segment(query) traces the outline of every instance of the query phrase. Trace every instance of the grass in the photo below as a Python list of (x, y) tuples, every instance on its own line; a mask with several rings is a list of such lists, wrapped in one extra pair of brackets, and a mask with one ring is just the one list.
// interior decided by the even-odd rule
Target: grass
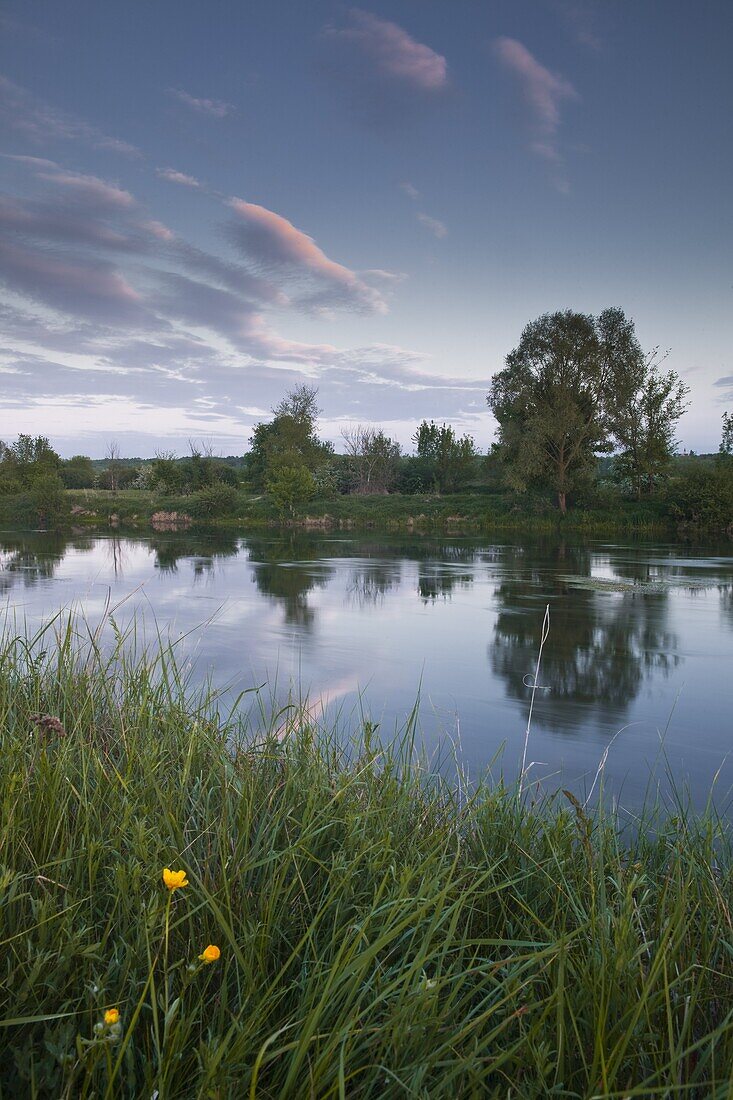
[[(651, 808), (627, 835), (613, 814), (587, 810), (562, 792), (533, 802), (501, 784), (471, 790), (426, 771), (413, 751), (411, 725), (391, 748), (377, 744), (368, 726), (346, 743), (303, 711), (246, 720), (230, 713), (212, 691), (193, 692), (169, 648), (136, 653), (129, 637), (108, 651), (78, 624), (59, 622), (29, 640), (6, 633), (0, 648), (0, 1097), (327, 1098), (732, 1097), (733, 1050), (733, 856), (728, 825), (714, 814), (660, 818)], [(162, 881), (163, 867), (186, 871), (189, 885), (170, 893)], [(209, 943), (222, 951), (211, 965), (197, 959)], [(119, 1023), (103, 1024), (106, 1009), (118, 1009)]]
[[(466, 492), (442, 496), (434, 494), (345, 495), (308, 501), (297, 507), (295, 517), (283, 517), (269, 497), (240, 490), (229, 513), (195, 521), (222, 528), (315, 527), (351, 528), (420, 533), (435, 530), (458, 534), (491, 530), (544, 533), (564, 532), (586, 536), (622, 534), (647, 535), (675, 532), (668, 511), (657, 501), (637, 503), (619, 497), (604, 507), (576, 507), (564, 518), (547, 502), (525, 502), (521, 504), (508, 492)], [(122, 526), (149, 528), (151, 514), (157, 511), (185, 513), (195, 512), (193, 497), (162, 497), (143, 490), (125, 490), (114, 494), (105, 490), (76, 490), (67, 492), (68, 504), (85, 510), (70, 517), (76, 527), (108, 527), (110, 513), (116, 515)], [(10, 523), (23, 512), (15, 498), (0, 498), (0, 522)]]

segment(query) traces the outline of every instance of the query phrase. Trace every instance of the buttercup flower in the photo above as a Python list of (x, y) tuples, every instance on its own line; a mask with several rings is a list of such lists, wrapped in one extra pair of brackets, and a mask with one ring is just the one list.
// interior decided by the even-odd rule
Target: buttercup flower
[(220, 958), (221, 952), (219, 947), (215, 945), (208, 945), (198, 957), (203, 962), (207, 965), (216, 961)]
[(185, 870), (173, 871), (168, 868), (164, 868), (162, 875), (164, 883), (169, 890), (172, 891), (189, 885)]
[(119, 1010), (115, 1008), (111, 1008), (106, 1010), (104, 1014), (104, 1023), (108, 1026), (112, 1026), (118, 1023), (120, 1018)]

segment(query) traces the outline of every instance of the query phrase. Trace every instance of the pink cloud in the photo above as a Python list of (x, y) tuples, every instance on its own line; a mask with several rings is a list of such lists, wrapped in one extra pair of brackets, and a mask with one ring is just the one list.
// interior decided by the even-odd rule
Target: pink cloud
[(396, 24), (379, 18), (371, 13), (355, 8), (348, 12), (351, 26), (344, 28), (329, 27), (326, 32), (328, 36), (353, 43), (365, 54), (380, 75), (405, 83), (414, 89), (424, 92), (436, 92), (446, 88), (448, 80), (446, 59), (427, 46), (416, 41), (403, 29)]
[(157, 169), (156, 173), (158, 177), (172, 183), (192, 188), (198, 188), (202, 185), (195, 177), (181, 172), (172, 168), (166, 168), (164, 169)]
[[(554, 164), (558, 169), (563, 164), (558, 143), (558, 133), (561, 122), (561, 105), (564, 100), (579, 100), (578, 94), (572, 85), (563, 77), (550, 71), (541, 64), (521, 42), (504, 36), (495, 42), (495, 51), (501, 62), (518, 80), (525, 103), (530, 113), (534, 136), (530, 146), (533, 152)], [(561, 175), (557, 175), (555, 182), (564, 190), (567, 186)]]
[(175, 239), (175, 235), (167, 226), (156, 220), (149, 220), (140, 224), (142, 225), (139, 227), (148, 232), (154, 237), (160, 241), (169, 242)]
[(135, 201), (132, 195), (128, 192), (95, 176), (78, 174), (69, 172), (58, 171), (39, 173), (39, 177), (71, 190), (76, 194), (85, 199), (104, 206), (121, 209), (129, 209), (135, 205)]
[[(297, 228), (284, 217), (264, 207), (233, 197), (228, 203), (237, 215), (239, 232), (235, 236), (251, 260), (268, 269), (285, 269), (289, 274), (312, 277), (326, 288), (326, 294), (315, 296), (314, 301), (323, 307), (348, 305), (372, 312), (386, 312), (386, 306), (381, 295), (346, 267), (329, 259), (312, 238)], [(329, 296), (327, 288), (336, 293)]]
[(0, 276), (11, 289), (62, 312), (106, 323), (126, 324), (144, 321), (146, 316), (140, 296), (127, 282), (121, 274), (107, 264), (57, 256), (46, 251), (0, 241)]

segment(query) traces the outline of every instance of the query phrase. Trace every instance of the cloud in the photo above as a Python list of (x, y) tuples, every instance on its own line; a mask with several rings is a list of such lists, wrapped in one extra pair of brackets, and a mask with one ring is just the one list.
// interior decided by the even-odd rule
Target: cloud
[(422, 212), (418, 212), (416, 216), (418, 221), (430, 231), (436, 238), (441, 239), (445, 237), (448, 231), (445, 225), (440, 221)]
[(371, 63), (376, 74), (384, 78), (400, 82), (417, 91), (431, 93), (444, 89), (447, 84), (447, 63), (445, 58), (427, 46), (418, 42), (399, 26), (360, 9), (354, 8), (348, 13), (349, 25), (342, 28), (328, 27), (325, 33), (331, 38), (355, 45)]
[(156, 175), (168, 182), (191, 188), (201, 188), (201, 183), (194, 177), (171, 168), (156, 169)]
[(561, 122), (561, 105), (564, 100), (579, 100), (578, 93), (566, 79), (542, 66), (525, 46), (515, 39), (503, 37), (495, 40), (495, 51), (500, 61), (518, 82), (525, 105), (529, 113), (532, 132), (530, 149), (550, 163), (553, 169), (553, 180), (560, 190), (567, 190), (563, 159), (560, 153), (558, 135)]
[(10, 127), (37, 144), (52, 141), (77, 141), (99, 149), (112, 151), (128, 157), (138, 157), (142, 155), (138, 149), (129, 143), (107, 135), (84, 120), (46, 104), (24, 88), (5, 77), (0, 76), (0, 115)]
[(420, 193), (416, 187), (409, 181), (403, 181), (399, 186), (409, 198), (415, 201), (420, 197)]
[(403, 125), (443, 98), (449, 87), (447, 59), (426, 45), (417, 41), (398, 25), (358, 8), (352, 8), (346, 15), (345, 26), (327, 25), (322, 35), (325, 51), (323, 70), (338, 80), (352, 109), (369, 125), (387, 128)]
[(128, 209), (135, 205), (135, 201), (130, 193), (97, 177), (58, 170), (51, 172), (40, 172), (38, 177), (67, 189), (86, 202), (94, 205), (116, 209)]
[(90, 217), (85, 211), (69, 206), (0, 196), (0, 228), (25, 238), (31, 238), (45, 243), (53, 241), (120, 251), (138, 252), (146, 250), (146, 235), (142, 225), (121, 231), (96, 218)]
[(99, 260), (72, 258), (29, 246), (0, 241), (0, 278), (12, 292), (19, 292), (34, 300), (61, 312), (99, 322), (124, 326), (137, 325), (144, 327), (150, 324), (150, 319), (138, 293), (130, 285), (121, 274), (110, 265)]
[(255, 267), (295, 284), (300, 291), (296, 298), (301, 305), (315, 310), (348, 309), (366, 313), (385, 313), (387, 308), (385, 300), (378, 290), (370, 286), (353, 271), (327, 257), (314, 240), (282, 216), (262, 206), (233, 197), (228, 203), (236, 216), (236, 221), (229, 226), (229, 236)]
[(176, 89), (170, 88), (169, 94), (186, 106), (197, 113), (217, 118), (223, 118), (235, 110), (233, 105), (223, 101), (207, 98), (196, 97), (182, 89)]

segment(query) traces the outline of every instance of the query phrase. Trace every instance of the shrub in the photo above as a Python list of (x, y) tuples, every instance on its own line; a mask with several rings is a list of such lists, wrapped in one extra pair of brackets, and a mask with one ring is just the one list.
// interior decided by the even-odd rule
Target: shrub
[(186, 510), (194, 519), (202, 519), (218, 517), (234, 511), (237, 498), (237, 492), (231, 485), (215, 484), (199, 490), (191, 495), (186, 502)]

